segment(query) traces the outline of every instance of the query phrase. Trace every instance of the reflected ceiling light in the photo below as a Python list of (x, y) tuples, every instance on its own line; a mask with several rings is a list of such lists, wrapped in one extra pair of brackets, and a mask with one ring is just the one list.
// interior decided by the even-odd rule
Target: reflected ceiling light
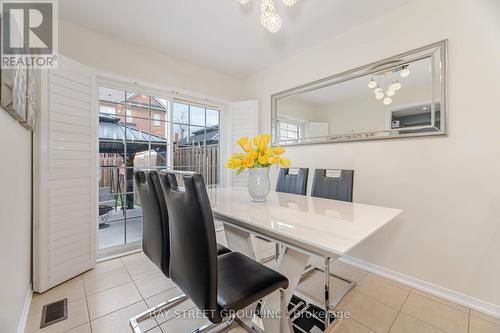
[(269, 18), (267, 21), (267, 28), (269, 32), (274, 33), (280, 30), (282, 26), (282, 22), (281, 18), (278, 14), (274, 13), (269, 17)]
[(375, 88), (377, 85), (376, 81), (373, 79), (373, 76), (372, 79), (368, 84), (368, 87), (371, 89)]
[(271, 18), (272, 13), (268, 12), (262, 12), (261, 15), (261, 23), (263, 27), (267, 28), (267, 26), (270, 16)]
[[(276, 9), (275, 0), (261, 0), (260, 9), (261, 13), (260, 20), (262, 26), (266, 28), (269, 32), (274, 33), (278, 32), (282, 26), (282, 20), (280, 16), (276, 13)], [(299, 0), (281, 0), (287, 6), (293, 6)], [(250, 2), (250, 0), (239, 0), (240, 3), (244, 5)]]
[(262, 0), (260, 8), (261, 8), (261, 12), (271, 12), (271, 13), (275, 12), (275, 5), (274, 0)]
[[(395, 95), (397, 91), (401, 89), (402, 85), (397, 78), (399, 73), (399, 76), (406, 78), (410, 75), (409, 65), (404, 65), (382, 72), (374, 73), (371, 79), (368, 83), (368, 87), (373, 90), (375, 97), (379, 100), (383, 99), (383, 104), (388, 105), (392, 103), (392, 99), (391, 97)], [(383, 86), (387, 87), (384, 94)]]
[(409, 76), (410, 74), (410, 72), (408, 68), (408, 65), (407, 65), (401, 70), (400, 75), (400, 76), (404, 78)]

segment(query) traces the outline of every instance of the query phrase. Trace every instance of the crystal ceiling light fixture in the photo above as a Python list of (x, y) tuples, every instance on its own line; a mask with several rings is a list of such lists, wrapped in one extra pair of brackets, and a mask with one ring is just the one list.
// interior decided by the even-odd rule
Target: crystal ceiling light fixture
[[(394, 99), (391, 97), (395, 96), (396, 92), (402, 88), (402, 85), (397, 77), (406, 78), (410, 75), (409, 65), (404, 65), (394, 69), (386, 71), (373, 74), (371, 79), (368, 83), (368, 87), (373, 90), (374, 95), (377, 100), (382, 100), (384, 105), (390, 105)], [(384, 82), (387, 87), (384, 92), (383, 85), (384, 87)]]
[[(281, 17), (277, 14), (276, 9), (275, 0), (261, 0), (260, 9), (261, 14), (260, 19), (262, 26), (266, 28), (269, 32), (274, 33), (278, 32), (282, 26), (282, 21)], [(295, 5), (298, 0), (281, 0), (285, 5), (289, 7)], [(239, 0), (240, 3), (244, 5), (250, 2), (252, 0)]]

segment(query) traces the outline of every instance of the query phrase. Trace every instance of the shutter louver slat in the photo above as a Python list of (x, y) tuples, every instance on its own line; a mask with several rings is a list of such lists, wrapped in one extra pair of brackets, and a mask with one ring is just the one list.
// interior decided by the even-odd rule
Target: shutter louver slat
[(47, 153), (39, 155), (40, 174), (39, 188), (40, 204), (38, 208), (38, 238), (35, 258), (34, 291), (42, 292), (95, 266), (95, 241), (97, 226), (97, 175), (96, 171), (97, 155), (97, 116), (93, 101), (95, 97), (95, 74), (88, 68), (63, 57), (59, 64), (59, 68), (48, 71), (45, 83), (46, 102), (45, 113), (40, 120), (40, 129), (37, 137), (40, 147)]

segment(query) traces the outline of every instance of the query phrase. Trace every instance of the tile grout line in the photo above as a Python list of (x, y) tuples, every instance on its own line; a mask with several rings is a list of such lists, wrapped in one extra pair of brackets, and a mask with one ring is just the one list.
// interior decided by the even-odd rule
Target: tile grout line
[(84, 297), (87, 310), (88, 318), (88, 322), (90, 330), (91, 333), (93, 332), (92, 326), (91, 323), (90, 313), (87, 298), (87, 294), (85, 280), (82, 273), (82, 280), (84, 291)]
[(411, 291), (411, 289), (410, 289), (404, 301), (401, 306), (392, 323), (390, 327), (388, 332), (390, 332), (394, 326), (395, 323), (400, 314), (410, 295)]
[(369, 273), (365, 276), (371, 276), (372, 278), (381, 282), (389, 285), (395, 288), (397, 288), (404, 291), (413, 290), (413, 288), (409, 286), (404, 285), (383, 277), (378, 276), (374, 274)]
[[(149, 307), (144, 297), (140, 291), (138, 287), (130, 273), (125, 263), (125, 261), (124, 263), (121, 257), (120, 260), (125, 267), (126, 270), (130, 277), (142, 300), (146, 306), (147, 309), (149, 309)], [(155, 321), (156, 325), (149, 330), (151, 330), (157, 327), (162, 331), (161, 327), (160, 327), (158, 322), (155, 317), (153, 320)], [(151, 275), (153, 275), (152, 273)]]
[[(417, 289), (413, 288), (410, 290), (414, 291), (415, 295), (425, 298), (428, 300), (433, 301), (447, 307), (460, 312), (465, 313), (470, 313), (471, 309), (467, 307), (460, 304), (445, 300), (437, 296), (434, 296), (435, 298), (429, 297), (428, 295), (432, 296), (434, 295), (429, 294)], [(463, 311), (452, 306), (449, 304), (453, 304), (464, 307), (467, 311)], [(445, 302), (441, 301), (441, 299), (445, 301)]]
[[(92, 296), (108, 290), (130, 283), (130, 281), (128, 281), (126, 282), (120, 283), (116, 285), (111, 286), (101, 290), (88, 294), (88, 296)], [(122, 263), (123, 267), (127, 273), (128, 276), (133, 280), (128, 271), (124, 263)], [(104, 273), (108, 273), (119, 270), (121, 268), (117, 268), (106, 272)], [(85, 290), (86, 297), (87, 295), (87, 293)], [(82, 279), (84, 280), (83, 276), (82, 274)]]
[[(124, 306), (105, 314), (97, 317), (93, 319), (90, 319), (90, 314), (89, 317), (89, 323), (96, 320), (109, 315), (117, 312), (126, 308), (130, 306), (135, 305), (139, 303), (144, 301), (145, 302), (143, 298), (142, 300), (140, 300), (131, 304)], [(137, 286), (136, 287), (134, 282), (134, 285), (136, 288), (142, 299), (142, 296), (140, 292), (139, 293)], [(125, 285), (123, 284), (116, 286), (117, 287), (119, 287)], [(109, 290), (115, 288), (115, 287), (114, 287), (106, 289), (107, 290)], [(124, 284), (129, 284), (129, 283), (133, 282), (133, 280), (130, 282), (130, 281)], [(92, 296), (97, 295), (98, 293), (94, 294), (89, 296)], [(128, 269), (127, 272), (128, 274)]]
[(470, 333), (471, 317), (471, 311), (469, 308), (468, 323), (468, 327), (467, 332)]
[[(123, 258), (119, 258), (122, 262), (126, 269), (126, 270), (131, 278), (134, 285), (138, 291), (147, 308), (149, 309), (150, 308), (146, 301), (146, 300), (140, 291), (135, 282), (136, 280), (133, 279), (128, 269), (122, 259)], [(161, 324), (159, 324), (155, 317), (154, 319), (157, 325), (153, 327), (149, 330), (152, 330), (157, 327), (163, 332), (161, 326), (171, 320), (175, 319), (175, 316), (174, 318), (170, 318), (170, 319)], [(154, 297), (162, 293), (173, 289), (178, 287), (174, 285), (173, 287), (160, 292), (153, 295), (147, 298), (149, 298)], [(196, 307), (194, 306), (193, 306), (188, 309), (187, 309), (182, 312), (187, 312)], [(139, 280), (150, 276), (155, 274), (157, 273), (154, 273), (141, 278), (137, 280)], [(137, 302), (138, 303), (133, 303), (135, 304), (139, 303)], [(114, 311), (115, 312), (119, 310)]]
[[(439, 327), (435, 326), (435, 325), (423, 320), (411, 314), (405, 312), (401, 310), (400, 312), (404, 313), (404, 314), (413, 318), (421, 322), (438, 330), (445, 332), (445, 330)], [(441, 305), (445, 305), (439, 302), (435, 301), (435, 302), (440, 303)], [(432, 301), (434, 301), (435, 300), (429, 299)], [(417, 294), (415, 294), (418, 296), (421, 296)], [(413, 292), (413, 288), (412, 291), (410, 292)]]

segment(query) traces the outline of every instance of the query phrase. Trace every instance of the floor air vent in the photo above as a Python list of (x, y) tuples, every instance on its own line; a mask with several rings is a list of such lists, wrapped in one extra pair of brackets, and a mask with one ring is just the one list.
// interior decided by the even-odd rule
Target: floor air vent
[(68, 304), (67, 297), (63, 299), (43, 306), (40, 328), (43, 328), (64, 320), (68, 318)]

